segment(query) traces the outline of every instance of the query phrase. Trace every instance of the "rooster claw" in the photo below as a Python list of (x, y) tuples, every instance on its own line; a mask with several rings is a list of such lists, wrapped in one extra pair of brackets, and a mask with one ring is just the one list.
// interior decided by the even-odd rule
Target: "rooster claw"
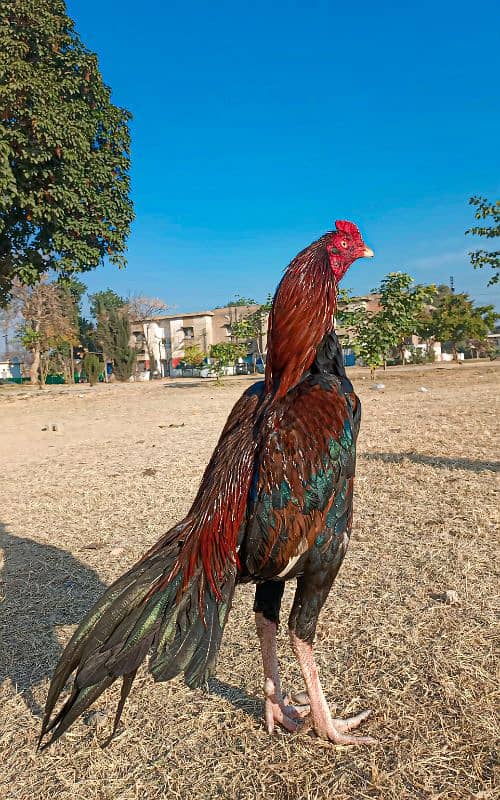
[(297, 732), (302, 726), (303, 722), (303, 718), (309, 714), (310, 708), (309, 704), (305, 705), (294, 705), (290, 704), (291, 695), (288, 692), (284, 697), (280, 697), (276, 690), (274, 682), (270, 679), (266, 679), (264, 686), (265, 704), (265, 720), (268, 733), (273, 733), (277, 723), (286, 730), (290, 732)]
[(305, 705), (309, 706), (309, 697), (306, 690), (296, 693), (290, 693), (290, 696), (294, 704), (300, 706), (305, 706)]
[(377, 744), (377, 740), (370, 736), (365, 737), (350, 735), (350, 732), (354, 730), (372, 714), (371, 710), (367, 709), (354, 716), (344, 719), (332, 719), (330, 723), (323, 730), (322, 726), (315, 728), (317, 735), (332, 742), (337, 745), (370, 745)]

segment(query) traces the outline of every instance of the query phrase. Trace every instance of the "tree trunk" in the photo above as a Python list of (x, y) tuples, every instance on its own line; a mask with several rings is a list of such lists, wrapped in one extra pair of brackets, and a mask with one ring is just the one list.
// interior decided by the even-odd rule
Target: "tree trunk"
[(35, 386), (38, 382), (38, 376), (40, 365), (40, 343), (36, 342), (32, 351), (33, 355), (33, 361), (30, 367), (30, 383)]
[(40, 365), (39, 369), (40, 375), (40, 380), (39, 387), (41, 390), (45, 386), (48, 373), (49, 364), (49, 360), (48, 353), (45, 353), (40, 355)]
[(149, 365), (149, 379), (152, 380), (153, 378), (153, 373), (156, 368), (156, 360), (151, 347), (150, 347), (147, 337), (145, 340), (145, 347), (148, 359)]

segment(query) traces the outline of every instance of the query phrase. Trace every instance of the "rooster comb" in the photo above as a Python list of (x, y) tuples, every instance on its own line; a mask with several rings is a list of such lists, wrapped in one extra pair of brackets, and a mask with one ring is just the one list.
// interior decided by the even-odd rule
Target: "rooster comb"
[(355, 238), (362, 240), (360, 232), (356, 224), (352, 222), (345, 220), (337, 220), (335, 223), (336, 230), (350, 235)]

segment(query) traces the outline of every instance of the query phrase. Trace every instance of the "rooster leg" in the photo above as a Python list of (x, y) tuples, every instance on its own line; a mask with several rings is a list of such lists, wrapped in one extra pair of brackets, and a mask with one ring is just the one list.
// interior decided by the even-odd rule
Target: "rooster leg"
[(367, 745), (377, 743), (372, 737), (349, 736), (350, 731), (354, 730), (370, 715), (371, 711), (367, 710), (347, 719), (336, 719), (332, 717), (321, 686), (312, 649), (312, 645), (301, 639), (291, 629), (290, 634), (292, 648), (299, 662), (306, 686), (310, 704), (312, 721), (315, 732), (321, 738), (329, 740), (340, 745)]
[(347, 719), (333, 719), (322, 689), (313, 653), (312, 643), (314, 639), (319, 614), (330, 590), (342, 560), (344, 551), (339, 549), (333, 553), (334, 559), (329, 562), (315, 553), (303, 575), (297, 579), (297, 587), (289, 621), (289, 629), (292, 648), (298, 660), (304, 679), (311, 709), (311, 719), (313, 728), (318, 736), (340, 745), (364, 745), (376, 743), (371, 737), (363, 737), (348, 735), (354, 730), (370, 715), (371, 711), (364, 711), (357, 715)]
[(281, 689), (278, 667), (276, 636), (277, 624), (269, 620), (260, 613), (256, 613), (256, 626), (261, 648), (264, 673), (265, 717), (266, 727), (269, 733), (273, 733), (276, 722), (289, 731), (293, 732), (298, 730), (302, 723), (302, 717), (309, 713), (309, 704), (301, 707), (290, 705), (287, 697), (283, 697)]

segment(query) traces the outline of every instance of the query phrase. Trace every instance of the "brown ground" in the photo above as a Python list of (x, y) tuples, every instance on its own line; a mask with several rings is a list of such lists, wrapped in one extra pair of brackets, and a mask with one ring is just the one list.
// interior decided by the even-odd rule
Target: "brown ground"
[[(386, 391), (371, 391), (366, 372), (352, 371), (364, 407), (358, 471), (354, 541), (319, 622), (316, 650), (325, 690), (332, 704), (344, 715), (370, 705), (375, 715), (363, 728), (381, 742), (371, 749), (335, 748), (307, 734), (267, 736), (261, 723), (262, 695), (258, 649), (253, 627), (251, 587), (240, 589), (227, 627), (212, 695), (188, 691), (180, 680), (155, 686), (145, 671), (135, 685), (124, 714), (122, 732), (108, 749), (102, 750), (117, 692), (112, 691), (47, 754), (35, 756), (34, 749), (49, 676), (74, 625), (101, 591), (188, 508), (227, 413), (249, 379), (228, 380), (222, 388), (190, 381), (118, 386), (59, 388), (44, 392), (0, 387), (0, 542), (4, 550), (1, 620), (3, 631), (0, 660), (0, 797), (4, 800), (134, 800), (223, 798), (332, 799), (370, 798), (443, 800), (500, 797), (495, 788), (495, 595), (498, 589), (498, 549), (495, 538), (495, 402), (498, 394), (500, 367), (489, 362), (473, 366), (395, 370), (379, 376)], [(284, 686), (301, 689), (300, 675), (288, 647), (285, 624), (279, 636)], [(460, 604), (446, 605), (438, 596), (446, 590), (456, 590)], [(284, 605), (289, 605), (294, 587), (288, 587)], [(56, 432), (41, 427), (59, 425)]]

